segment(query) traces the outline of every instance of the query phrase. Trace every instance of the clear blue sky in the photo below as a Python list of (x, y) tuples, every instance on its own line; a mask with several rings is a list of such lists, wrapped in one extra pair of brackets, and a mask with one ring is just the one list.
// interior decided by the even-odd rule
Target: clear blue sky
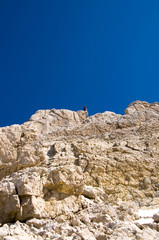
[(44, 0), (0, 0), (0, 91), (0, 126), (10, 125), (15, 123), (20, 124), (28, 120), (33, 113), (40, 109), (50, 109), (54, 108), (61, 109), (80, 110), (86, 105), (90, 115), (107, 110), (123, 114), (125, 109), (132, 101), (141, 100), (152, 102), (159, 101), (159, 0), (153, 0)]

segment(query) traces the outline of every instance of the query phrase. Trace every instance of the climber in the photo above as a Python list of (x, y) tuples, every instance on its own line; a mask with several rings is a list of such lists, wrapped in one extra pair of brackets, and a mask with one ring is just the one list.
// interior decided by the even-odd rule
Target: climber
[(87, 111), (87, 107), (85, 107), (87, 106), (83, 107), (83, 111)]

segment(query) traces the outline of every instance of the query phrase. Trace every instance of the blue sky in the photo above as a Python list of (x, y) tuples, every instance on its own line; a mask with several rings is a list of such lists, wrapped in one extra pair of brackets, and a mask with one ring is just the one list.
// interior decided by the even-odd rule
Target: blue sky
[(29, 0), (25, 1), (19, 0), (1, 0), (0, 5), (0, 86), (1, 91), (0, 98), (0, 126), (4, 126), (14, 124), (21, 124), (29, 119), (31, 115), (40, 109), (50, 109), (55, 108), (60, 109), (81, 110), (86, 104), (90, 116), (98, 112), (111, 111), (123, 114), (125, 109), (132, 101), (141, 100), (152, 102), (159, 101), (159, 0), (154, 0), (150, 1), (144, 0), (66, 0)]

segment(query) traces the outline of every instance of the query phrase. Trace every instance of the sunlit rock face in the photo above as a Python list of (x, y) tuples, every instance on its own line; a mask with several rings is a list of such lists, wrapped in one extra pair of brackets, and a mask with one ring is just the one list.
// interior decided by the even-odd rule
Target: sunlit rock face
[(68, 110), (38, 110), (28, 121), (21, 125), (13, 125), (9, 127), (0, 128), (0, 240), (22, 240), (41, 239), (96, 240), (124, 240), (131, 239), (148, 240), (159, 239), (159, 103), (151, 103), (136, 101), (129, 105), (125, 111), (125, 115), (121, 115), (110, 112), (99, 113), (89, 117), (87, 111), (79, 111), (75, 112)]

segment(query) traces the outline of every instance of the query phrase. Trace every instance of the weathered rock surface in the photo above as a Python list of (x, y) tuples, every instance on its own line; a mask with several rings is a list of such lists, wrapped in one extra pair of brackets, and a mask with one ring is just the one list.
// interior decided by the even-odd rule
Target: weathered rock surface
[(20, 126), (16, 125), (0, 128), (0, 240), (29, 240), (33, 239), (42, 240), (56, 239), (63, 240), (107, 240), (148, 239), (152, 240), (159, 239), (159, 135), (159, 103), (151, 103), (135, 101), (125, 111), (125, 115), (121, 115), (110, 112), (99, 113), (89, 117), (87, 112), (81, 111), (75, 112), (67, 110), (39, 110), (26, 122)]

